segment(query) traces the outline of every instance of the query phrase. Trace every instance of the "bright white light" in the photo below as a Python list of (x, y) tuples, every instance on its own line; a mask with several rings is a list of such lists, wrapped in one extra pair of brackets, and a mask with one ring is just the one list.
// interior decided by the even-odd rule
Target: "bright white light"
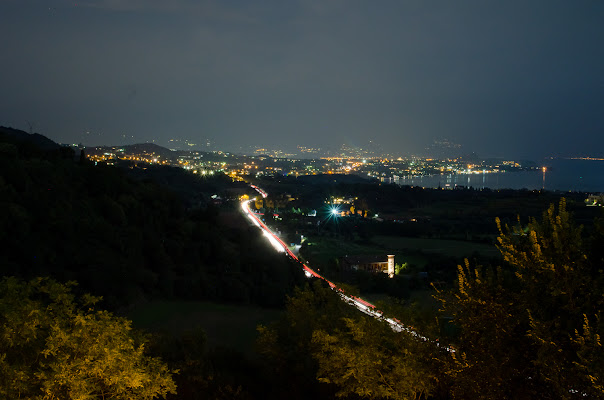
[(248, 207), (248, 203), (252, 200), (248, 200), (241, 203), (241, 206), (245, 214), (257, 227), (262, 228), (258, 221), (257, 220), (252, 214)]
[(267, 237), (272, 246), (278, 251), (281, 252), (285, 252), (285, 250), (281, 243), (270, 233), (265, 230), (263, 230), (263, 234)]

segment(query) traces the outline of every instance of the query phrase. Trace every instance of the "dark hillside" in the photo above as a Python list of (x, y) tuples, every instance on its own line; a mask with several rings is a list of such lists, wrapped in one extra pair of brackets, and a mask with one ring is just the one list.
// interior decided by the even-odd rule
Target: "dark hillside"
[[(161, 185), (150, 178), (132, 179), (120, 168), (73, 161), (73, 153), (65, 152), (66, 157), (48, 156), (50, 152), (31, 147), (31, 142), (7, 140), (0, 142), (0, 240), (3, 249), (0, 255), (0, 274), (24, 277), (49, 276), (61, 281), (77, 280), (82, 289), (105, 297), (106, 306), (115, 308), (148, 298), (206, 299), (277, 306), (283, 302), (284, 296), (302, 277), (302, 273), (288, 263), (286, 259), (268, 249), (257, 231), (243, 223), (220, 225), (222, 209), (205, 201), (219, 188), (229, 184), (222, 179), (196, 181), (197, 201), (192, 201), (186, 190), (187, 183), (182, 171), (166, 170), (165, 176), (177, 175), (178, 179), (164, 179)], [(179, 195), (169, 188), (175, 181), (180, 189)], [(244, 218), (229, 211), (230, 218)]]
[(43, 151), (54, 150), (61, 148), (60, 145), (40, 134), (35, 133), (29, 134), (21, 130), (8, 127), (0, 126), (0, 137), (3, 141), (7, 141), (19, 143), (23, 146), (26, 144), (31, 144)]

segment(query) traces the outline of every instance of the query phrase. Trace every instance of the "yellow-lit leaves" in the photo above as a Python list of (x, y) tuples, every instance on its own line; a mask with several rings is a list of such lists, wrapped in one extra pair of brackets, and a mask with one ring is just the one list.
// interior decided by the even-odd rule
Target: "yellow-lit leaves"
[(89, 308), (99, 299), (90, 296), (83, 297), (79, 303), (87, 309), (82, 310), (67, 285), (62, 285), (51, 280), (39, 279), (25, 283), (9, 277), (0, 283), (0, 333), (4, 339), (0, 344), (0, 380), (10, 383), (0, 388), (0, 398), (11, 398), (24, 397), (38, 399), (149, 399), (175, 392), (176, 387), (167, 366), (159, 360), (146, 356), (144, 352), (144, 344), (131, 329), (130, 322), (105, 311), (94, 311)]
[(414, 399), (430, 393), (435, 383), (435, 373), (429, 369), (423, 353), (418, 349), (425, 345), (430, 345), (420, 341), (408, 334), (394, 332), (385, 324), (363, 318), (358, 319), (342, 318), (344, 328), (330, 333), (320, 330), (313, 332), (312, 341), (314, 346), (313, 355), (319, 365), (317, 377), (321, 382), (337, 384), (338, 388), (337, 397), (344, 397), (354, 394), (365, 398)]
[(453, 360), (447, 371), (452, 378), (452, 397), (461, 399), (470, 398), (481, 399), (535, 397), (547, 392), (554, 398), (594, 397), (603, 399), (604, 354), (600, 338), (603, 327), (599, 316), (604, 304), (604, 277), (602, 273), (604, 225), (596, 221), (594, 235), (583, 240), (582, 227), (575, 224), (562, 199), (556, 208), (553, 204), (544, 212), (540, 222), (533, 218), (523, 227), (520, 222), (511, 228), (496, 220), (499, 231), (498, 246), (507, 264), (501, 269), (470, 267), (468, 262), (458, 268), (458, 280), (455, 289), (449, 292), (439, 291), (436, 296), (441, 302), (444, 315), (460, 333), (453, 338), (457, 352), (452, 355)]

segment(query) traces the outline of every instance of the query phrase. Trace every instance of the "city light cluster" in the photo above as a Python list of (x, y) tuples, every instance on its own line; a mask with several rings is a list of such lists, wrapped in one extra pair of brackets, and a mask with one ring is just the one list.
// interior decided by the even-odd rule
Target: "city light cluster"
[[(135, 165), (150, 164), (178, 166), (201, 176), (210, 176), (216, 173), (226, 174), (234, 180), (245, 180), (251, 177), (269, 177), (317, 175), (322, 174), (352, 174), (377, 179), (383, 182), (400, 183), (404, 178), (439, 175), (503, 173), (503, 172), (527, 170), (542, 170), (540, 166), (523, 164), (514, 160), (484, 160), (458, 157), (445, 159), (413, 157), (408, 158), (379, 155), (366, 151), (350, 149), (343, 146), (341, 154), (333, 155), (317, 158), (298, 158), (273, 156), (286, 154), (258, 147), (251, 155), (237, 154), (219, 151), (204, 152), (200, 151), (174, 151), (151, 144), (117, 147), (107, 147), (85, 148), (89, 160), (111, 164), (123, 162)], [(318, 154), (320, 149), (298, 147), (301, 154)]]

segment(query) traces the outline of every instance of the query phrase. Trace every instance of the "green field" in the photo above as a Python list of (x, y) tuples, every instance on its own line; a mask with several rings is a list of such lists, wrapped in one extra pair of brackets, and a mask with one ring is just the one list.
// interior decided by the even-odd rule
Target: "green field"
[(334, 258), (338, 258), (347, 255), (380, 254), (384, 253), (384, 249), (371, 243), (365, 244), (343, 240), (322, 237), (309, 239), (310, 244), (307, 243), (307, 249), (306, 253), (312, 266), (319, 266), (326, 265)]
[(484, 256), (495, 257), (501, 255), (494, 245), (464, 241), (443, 239), (415, 238), (407, 237), (385, 236), (377, 236), (371, 240), (375, 243), (380, 243), (384, 249), (396, 252), (403, 252), (408, 249), (415, 252), (420, 251), (426, 254), (440, 254), (455, 257), (466, 257), (476, 252)]
[(407, 263), (422, 267), (429, 261), (431, 255), (439, 255), (462, 258), (471, 256), (474, 252), (487, 257), (499, 257), (500, 253), (494, 245), (459, 240), (403, 237), (393, 236), (375, 236), (371, 241), (364, 244), (331, 238), (310, 238), (311, 245), (306, 249), (305, 253), (311, 266), (319, 267), (328, 265), (331, 260), (347, 255), (366, 255), (395, 254), (397, 263)]
[(131, 319), (135, 327), (151, 331), (168, 331), (176, 334), (199, 326), (207, 333), (208, 348), (227, 347), (248, 353), (252, 348), (256, 337), (256, 328), (258, 324), (267, 324), (279, 318), (283, 311), (247, 306), (214, 303), (210, 302), (159, 301), (152, 301), (137, 306), (128, 312), (127, 317)]

